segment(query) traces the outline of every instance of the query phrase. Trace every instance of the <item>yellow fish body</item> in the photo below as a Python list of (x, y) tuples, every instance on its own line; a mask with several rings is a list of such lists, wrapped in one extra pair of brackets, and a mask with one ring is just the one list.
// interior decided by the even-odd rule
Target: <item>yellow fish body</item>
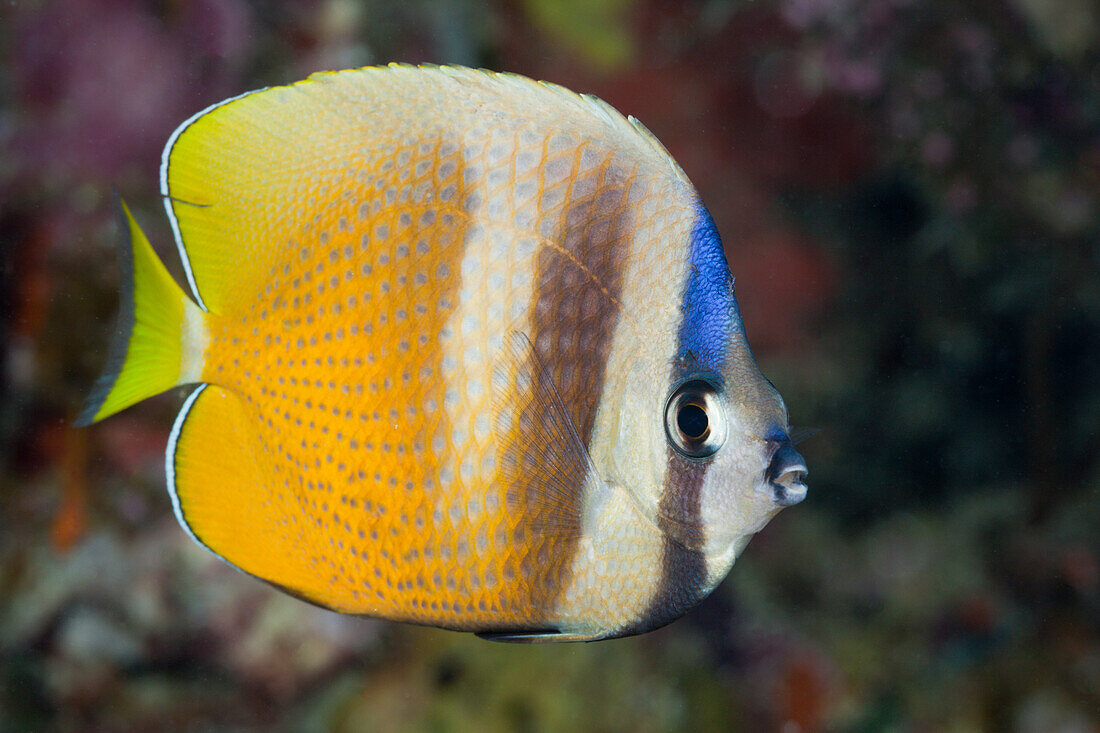
[(789, 440), (786, 408), (749, 353), (720, 240), (693, 187), (662, 146), (638, 123), (592, 97), (517, 76), (454, 68), (392, 66), (319, 74), (295, 85), (255, 91), (210, 107), (180, 125), (164, 149), (161, 189), (186, 273), (189, 298), (170, 277), (127, 210), (129, 244), (121, 249), (123, 305), (110, 361), (77, 423), (91, 423), (175, 385), (195, 384), (172, 428), (166, 454), (167, 484), (177, 518), (188, 534), (227, 562), (300, 598), (334, 610), (470, 631), (502, 640), (589, 640), (639, 633), (675, 620), (719, 583), (751, 536), (781, 508), (803, 498), (806, 467)]

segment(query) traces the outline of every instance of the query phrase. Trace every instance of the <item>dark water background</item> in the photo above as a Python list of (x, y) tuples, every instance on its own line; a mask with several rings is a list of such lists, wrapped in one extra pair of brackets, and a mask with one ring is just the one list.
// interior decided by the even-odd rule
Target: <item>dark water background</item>
[[(3, 3), (0, 22), (0, 730), (214, 728), (576, 730), (946, 730), (1095, 731), (1100, 729), (1100, 11), (1092, 0), (786, 0), (771, 2), (584, 0), (353, 2), (71, 0)], [(711, 599), (667, 629), (619, 642), (530, 648), (489, 644), (464, 635), (338, 616), (300, 603), (236, 573), (191, 543), (175, 524), (164, 488), (162, 453), (179, 394), (162, 396), (82, 432), (67, 425), (101, 366), (116, 299), (111, 187), (121, 191), (176, 274), (179, 268), (156, 193), (160, 148), (177, 123), (208, 104), (257, 86), (298, 80), (313, 71), (390, 61), (458, 63), (513, 71), (595, 93), (650, 126), (696, 183), (725, 240), (751, 344), (800, 425), (824, 428), (802, 447), (811, 467), (809, 498), (762, 531)]]

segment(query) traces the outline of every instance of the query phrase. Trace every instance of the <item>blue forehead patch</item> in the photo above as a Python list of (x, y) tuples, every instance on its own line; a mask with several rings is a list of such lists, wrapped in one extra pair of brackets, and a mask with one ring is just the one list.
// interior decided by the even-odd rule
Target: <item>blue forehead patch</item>
[(679, 334), (679, 357), (686, 358), (693, 354), (702, 367), (721, 372), (732, 337), (740, 333), (743, 328), (733, 289), (733, 278), (729, 270), (721, 240), (710, 214), (699, 202), (689, 244), (690, 269), (682, 299), (682, 318)]

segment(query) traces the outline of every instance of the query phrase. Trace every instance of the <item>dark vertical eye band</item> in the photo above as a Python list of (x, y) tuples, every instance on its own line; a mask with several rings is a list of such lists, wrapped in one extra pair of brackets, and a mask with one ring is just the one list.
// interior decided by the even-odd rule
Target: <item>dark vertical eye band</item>
[(680, 385), (667, 399), (665, 411), (666, 438), (675, 450), (688, 458), (699, 459), (712, 455), (725, 443), (727, 432), (725, 414), (714, 385), (704, 380), (691, 380)]

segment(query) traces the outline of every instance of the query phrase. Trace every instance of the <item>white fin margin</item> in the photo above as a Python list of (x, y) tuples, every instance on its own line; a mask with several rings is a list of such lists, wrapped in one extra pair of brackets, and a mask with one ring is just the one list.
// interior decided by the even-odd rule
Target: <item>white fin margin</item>
[(203, 383), (192, 391), (183, 404), (170, 432), (165, 454), (166, 484), (175, 516), (178, 522), (188, 536), (197, 544), (210, 552), (228, 565), (242, 572), (243, 571), (200, 540), (194, 533), (184, 517), (176, 485), (175, 464), (175, 457), (178, 441), (189, 413), (197, 399), (209, 384)]
[(213, 104), (192, 115), (175, 129), (169, 138), (162, 153), (160, 171), (160, 190), (178, 251), (192, 296), (200, 308), (205, 312), (210, 311), (200, 294), (182, 237), (177, 218), (174, 212), (173, 201), (169, 193), (168, 172), (171, 153), (180, 135), (199, 119), (215, 109), (257, 92), (264, 91), (267, 87), (240, 94)]
[(175, 481), (175, 455), (178, 441), (187, 417), (194, 403), (208, 385), (203, 383), (191, 392), (183, 404), (175, 420), (168, 439), (165, 456), (166, 483), (174, 513), (179, 523), (191, 539), (201, 546), (206, 547), (191, 530), (183, 515)]

